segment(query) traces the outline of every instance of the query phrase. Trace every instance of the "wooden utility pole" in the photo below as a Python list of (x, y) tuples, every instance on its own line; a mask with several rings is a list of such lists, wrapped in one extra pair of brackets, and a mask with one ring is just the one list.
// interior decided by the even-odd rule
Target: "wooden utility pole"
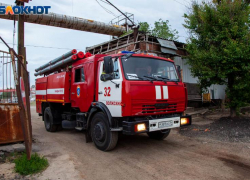
[[(18, 54), (19, 56), (23, 56), (24, 57), (24, 53), (25, 55), (24, 50), (24, 17), (23, 15), (19, 15), (18, 18)], [(20, 77), (22, 73), (21, 70), (21, 65), (22, 64), (18, 63), (18, 77)], [(17, 2), (17, 5), (22, 6), (24, 6), (24, 2)], [(23, 57), (23, 62), (25, 61), (25, 57), (24, 59)]]
[[(25, 47), (24, 46), (24, 36), (25, 26), (24, 15), (19, 14), (21, 15), (18, 15), (18, 56), (22, 58), (22, 62), (18, 61), (18, 74), (19, 86), (22, 83), (20, 79), (22, 79), (22, 80), (24, 84), (25, 98), (26, 103), (23, 102), (25, 106), (25, 116), (22, 121), (25, 143), (27, 158), (29, 159), (31, 158), (32, 144), (32, 128), (31, 124), (30, 105), (30, 100), (29, 98), (30, 94), (29, 75), (27, 70), (26, 51)], [(25, 2), (16, 1), (17, 5), (22, 6), (24, 6)], [(21, 63), (24, 65), (22, 67)]]

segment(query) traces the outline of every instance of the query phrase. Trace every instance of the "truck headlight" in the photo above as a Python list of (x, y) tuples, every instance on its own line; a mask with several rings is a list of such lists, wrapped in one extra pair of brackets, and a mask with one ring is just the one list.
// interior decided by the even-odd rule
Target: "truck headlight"
[(190, 125), (191, 125), (191, 116), (184, 116), (186, 117), (181, 117), (180, 122), (181, 126)]
[(144, 123), (139, 123), (141, 124), (136, 124), (135, 127), (135, 132), (146, 131), (146, 124)]

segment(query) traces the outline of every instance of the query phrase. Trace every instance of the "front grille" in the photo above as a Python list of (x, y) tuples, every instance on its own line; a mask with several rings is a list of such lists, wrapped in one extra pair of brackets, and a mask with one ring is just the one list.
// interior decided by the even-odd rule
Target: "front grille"
[(132, 113), (135, 115), (148, 115), (161, 114), (165, 114), (174, 113), (178, 111), (182, 111), (182, 110), (184, 107), (184, 103), (180, 102), (181, 103), (169, 102), (161, 100), (159, 101), (151, 102), (149, 103), (141, 101), (133, 101), (132, 106), (133, 106)]
[(174, 104), (169, 104), (165, 105), (165, 104), (160, 107), (156, 105), (142, 105), (142, 113), (152, 113), (167, 112), (175, 112), (177, 109), (177, 103), (172, 103)]

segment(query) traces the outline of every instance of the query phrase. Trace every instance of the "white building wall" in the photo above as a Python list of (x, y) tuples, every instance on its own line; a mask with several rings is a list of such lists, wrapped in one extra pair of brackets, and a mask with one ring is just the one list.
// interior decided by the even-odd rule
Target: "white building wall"
[[(198, 82), (198, 78), (191, 75), (190, 67), (191, 66), (187, 64), (187, 60), (182, 58), (178, 56), (177, 55), (174, 59), (175, 64), (180, 66), (182, 70), (183, 74), (183, 82), (188, 83), (192, 83), (197, 84)], [(225, 95), (226, 85), (211, 85), (208, 89), (212, 100), (212, 98), (217, 99), (225, 99)], [(213, 96), (212, 91), (213, 90), (214, 92), (214, 97), (211, 96)]]
[(183, 82), (188, 83), (192, 83), (196, 84), (198, 83), (198, 79), (197, 77), (193, 77), (191, 74), (190, 67), (191, 66), (187, 64), (187, 60), (185, 59), (180, 58), (182, 57), (177, 56), (173, 58), (175, 59), (174, 60), (175, 64), (180, 66), (182, 70), (183, 76)]
[[(210, 95), (211, 99), (225, 99), (225, 95), (226, 85), (212, 85), (208, 88)], [(213, 95), (212, 91), (214, 91), (214, 97), (212, 97)]]

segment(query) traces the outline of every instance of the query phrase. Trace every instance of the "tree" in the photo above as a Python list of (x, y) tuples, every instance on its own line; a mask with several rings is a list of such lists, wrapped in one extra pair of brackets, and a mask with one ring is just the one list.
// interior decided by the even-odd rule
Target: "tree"
[(237, 116), (236, 115), (237, 110), (247, 102), (250, 98), (249, 91), (250, 93), (250, 50), (249, 41), (250, 37), (249, 28), (249, 11), (250, 13), (249, 5), (249, 1), (245, 0), (214, 0), (209, 3), (202, 2), (202, 3), (193, 2), (191, 10), (188, 14), (184, 14), (185, 22), (184, 27), (187, 28), (190, 34), (186, 48), (189, 54), (188, 58), (188, 62), (191, 66), (191, 71), (193, 75), (199, 78), (199, 82), (203, 90), (213, 84), (224, 84), (227, 86), (226, 93), (229, 100), (228, 106), (230, 107), (230, 113), (231, 117)]
[(147, 33), (151, 33), (150, 26), (147, 22), (140, 22), (139, 25), (140, 26), (139, 31), (142, 31)]
[(158, 20), (160, 21), (155, 21), (153, 29), (147, 22), (141, 22), (139, 23), (140, 27), (139, 31), (147, 32), (148, 33), (153, 36), (155, 36), (161, 38), (172, 40), (177, 40), (179, 38), (178, 33), (178, 31), (176, 29), (172, 30), (168, 20), (164, 21), (161, 19)]

